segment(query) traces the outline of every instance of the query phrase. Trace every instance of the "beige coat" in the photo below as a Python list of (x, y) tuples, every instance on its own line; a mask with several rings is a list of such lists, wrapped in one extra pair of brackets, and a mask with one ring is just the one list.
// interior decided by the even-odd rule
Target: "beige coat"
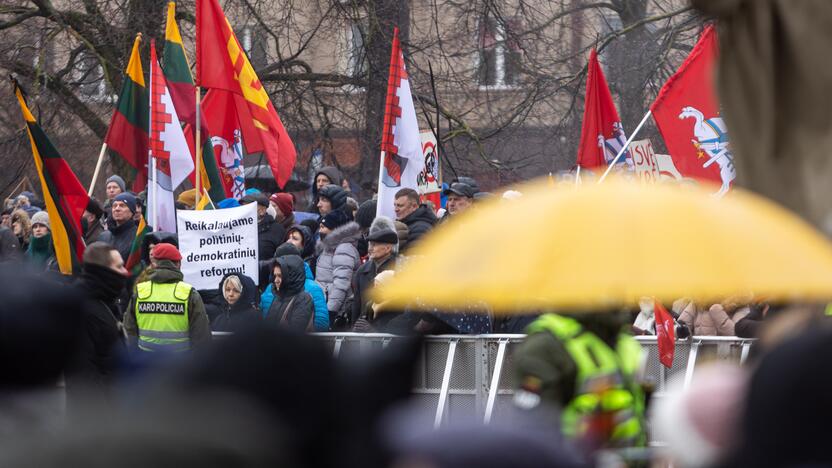
[(735, 336), (734, 326), (736, 322), (745, 317), (751, 310), (747, 307), (739, 307), (730, 312), (726, 311), (724, 307), (720, 304), (714, 304), (707, 308), (701, 306), (688, 299), (684, 298), (674, 302), (672, 307), (674, 312), (679, 314), (679, 322), (685, 323), (690, 329), (692, 335), (703, 336)]

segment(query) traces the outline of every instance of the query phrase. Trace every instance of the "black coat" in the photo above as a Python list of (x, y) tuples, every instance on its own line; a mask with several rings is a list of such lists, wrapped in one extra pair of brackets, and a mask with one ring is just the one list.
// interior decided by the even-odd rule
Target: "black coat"
[(111, 245), (117, 249), (121, 255), (124, 262), (126, 262), (129, 256), (132, 245), (136, 235), (137, 227), (136, 223), (131, 219), (119, 226), (110, 225), (109, 230), (101, 233), (98, 240)]
[(116, 318), (119, 314), (116, 299), (125, 287), (127, 278), (108, 268), (92, 264), (85, 264), (78, 285), (84, 296), (82, 307), (82, 320), (77, 354), (66, 373), (67, 386), (70, 388), (78, 386), (91, 387), (98, 390), (108, 390), (113, 384), (120, 360), (126, 354), (126, 344), (120, 321)]
[(273, 265), (272, 261), (277, 247), (283, 243), (286, 235), (284, 228), (280, 223), (275, 221), (271, 215), (266, 214), (263, 219), (258, 222), (258, 249), (259, 271), (258, 285), (262, 291), (268, 286), (271, 269)]
[(425, 204), (421, 204), (416, 210), (400, 221), (408, 226), (408, 246), (410, 246), (435, 226), (437, 222), (437, 218), (431, 209)]
[[(261, 320), (261, 314), (257, 307), (259, 301), (257, 287), (252, 279), (247, 276), (233, 273), (229, 273), (224, 276), (220, 282), (216, 293), (213, 297), (211, 302), (205, 301), (206, 312), (210, 320), (212, 331), (219, 331), (236, 332), (257, 325)], [(242, 286), (241, 296), (234, 305), (229, 305), (223, 294), (223, 283), (228, 276), (236, 276), (240, 279)]]
[(0, 262), (18, 262), (22, 261), (23, 255), (18, 239), (10, 228), (0, 227)]
[(384, 271), (394, 269), (396, 264), (396, 255), (392, 255), (377, 267), (374, 261), (369, 260), (359, 267), (353, 277), (352, 283), (352, 287), (354, 298), (352, 305), (351, 319), (350, 323), (355, 323), (361, 316), (369, 299), (365, 297), (365, 292), (374, 285), (374, 280), (377, 274)]
[[(276, 293), (265, 320), (274, 324), (284, 326), (299, 332), (310, 331), (314, 330), (314, 305), (311, 295), (304, 290), (306, 275), (302, 259), (296, 255), (288, 255), (275, 259), (276, 263), (280, 266), (282, 273), (282, 279), (280, 288)], [(284, 315), (287, 316), (284, 324)]]

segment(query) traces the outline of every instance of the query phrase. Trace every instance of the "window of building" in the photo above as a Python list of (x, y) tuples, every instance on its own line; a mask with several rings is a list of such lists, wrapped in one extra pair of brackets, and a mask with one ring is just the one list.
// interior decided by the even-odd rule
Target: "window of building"
[(352, 77), (364, 77), (368, 72), (368, 64), (367, 53), (365, 45), (365, 39), (366, 29), (363, 23), (359, 21), (351, 21), (347, 26), (346, 33), (347, 55), (347, 61), (346, 74)]
[(490, 17), (486, 17), (480, 22), (479, 33), (477, 77), (479, 86), (486, 87), (510, 87), (519, 84), (520, 66), (522, 50), (515, 34), (518, 30), (518, 21), (514, 19), (500, 20)]

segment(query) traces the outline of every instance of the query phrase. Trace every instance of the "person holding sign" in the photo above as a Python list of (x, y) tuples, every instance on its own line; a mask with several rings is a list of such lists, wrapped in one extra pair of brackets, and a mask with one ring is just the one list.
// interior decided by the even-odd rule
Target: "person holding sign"
[(209, 322), (202, 299), (196, 290), (189, 284), (182, 281), (183, 277), (180, 267), (182, 257), (178, 249), (171, 244), (161, 243), (154, 246), (150, 258), (153, 269), (147, 280), (136, 285), (136, 289), (124, 317), (124, 327), (130, 349), (148, 352), (183, 352), (208, 343), (211, 339), (211, 332)]

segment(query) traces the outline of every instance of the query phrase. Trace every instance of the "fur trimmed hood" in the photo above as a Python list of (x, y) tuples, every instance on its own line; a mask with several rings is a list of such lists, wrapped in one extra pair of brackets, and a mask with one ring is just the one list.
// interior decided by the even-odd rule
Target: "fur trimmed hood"
[(341, 243), (351, 243), (355, 245), (361, 237), (361, 228), (356, 222), (352, 221), (342, 226), (341, 226), (334, 230), (323, 239), (319, 241), (316, 247), (316, 253), (319, 255), (326, 251), (333, 252)]

